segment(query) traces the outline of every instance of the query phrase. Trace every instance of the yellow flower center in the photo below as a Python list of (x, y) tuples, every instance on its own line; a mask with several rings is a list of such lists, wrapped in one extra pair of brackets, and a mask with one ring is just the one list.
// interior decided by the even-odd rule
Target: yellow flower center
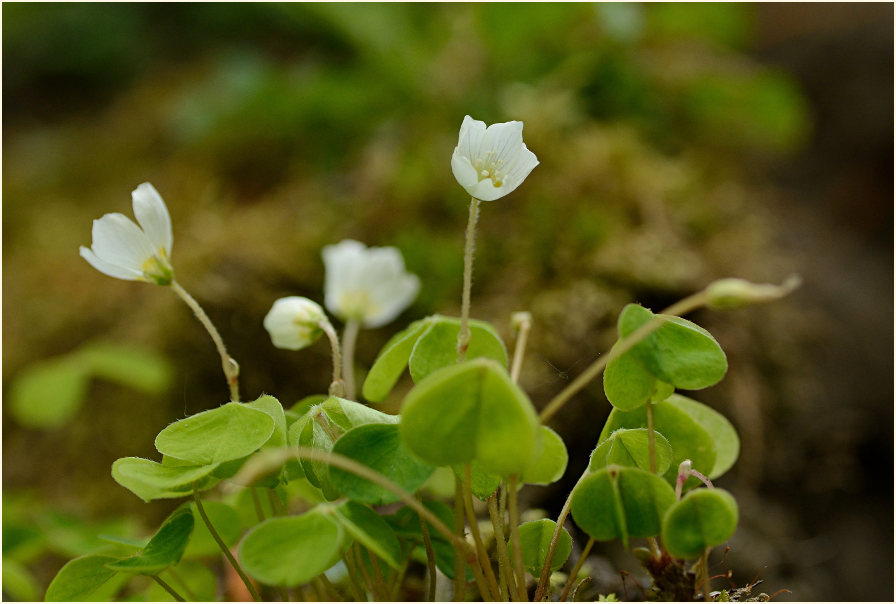
[(484, 158), (477, 158), (474, 163), (474, 168), (476, 169), (479, 181), (487, 179), (491, 179), (494, 187), (499, 188), (503, 185), (503, 179), (504, 175), (503, 170), (504, 159), (495, 159), (496, 151), (489, 151)]

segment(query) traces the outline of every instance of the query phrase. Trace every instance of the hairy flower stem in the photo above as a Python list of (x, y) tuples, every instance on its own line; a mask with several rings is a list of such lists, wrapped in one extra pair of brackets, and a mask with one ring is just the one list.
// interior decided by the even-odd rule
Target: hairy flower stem
[(260, 595), (252, 582), (243, 570), (208, 518), (201, 501), (198, 490), (194, 487), (193, 496), (196, 507), (202, 519), (213, 538), (230, 564), (240, 577), (251, 595), (254, 601), (261, 601)]
[(594, 538), (590, 538), (585, 547), (569, 577), (559, 600), (560, 602), (564, 602), (567, 600), (570, 591), (587, 557), (595, 543)]
[(480, 201), (475, 198), (471, 198), (468, 222), (465, 241), (464, 268), (464, 279), (462, 297), (461, 319), (460, 330), (458, 336), (458, 362), (464, 362), (471, 337), (468, 323), (470, 311), (470, 301), (472, 282), (473, 259), (475, 244), (475, 230), (478, 219)]
[[(487, 551), (483, 543), (476, 516), (473, 507), (471, 487), (471, 465), (468, 463), (464, 465), (464, 476), (462, 485), (464, 502), (467, 518), (477, 551), (480, 563), (490, 591), (490, 598), (496, 601), (501, 600), (501, 594), (491, 564)], [(487, 594), (482, 594), (485, 599)]]
[(418, 517), (419, 519), (424, 546), (427, 557), (427, 576), (428, 580), (427, 595), (427, 602), (434, 602), (435, 600), (437, 577), (436, 570), (435, 554), (427, 524), (422, 517)]
[(155, 581), (158, 584), (173, 597), (179, 602), (185, 602), (186, 600), (175, 590), (168, 584), (156, 575), (151, 576)]
[[(654, 316), (651, 320), (641, 326), (630, 335), (620, 340), (612, 350), (599, 358), (581, 374), (551, 400), (539, 415), (540, 422), (545, 423), (576, 394), (595, 378), (599, 375), (608, 363), (624, 354), (665, 323), (664, 316)], [(666, 315), (680, 316), (703, 306), (707, 303), (708, 297), (705, 290), (688, 297), (672, 305), (659, 314)]]
[(231, 401), (236, 402), (240, 401), (239, 388), (239, 365), (228, 353), (219, 333), (205, 312), (195, 299), (176, 281), (172, 280), (170, 286), (175, 293), (186, 303), (209, 334), (213, 341), (221, 358), (222, 367), (230, 392)]
[(528, 335), (531, 328), (531, 315), (527, 312), (525, 313), (515, 313), (515, 318), (518, 319), (518, 329), (519, 333), (515, 345), (510, 375), (511, 380), (517, 384), (521, 369), (523, 358), (525, 353)]
[(345, 397), (345, 385), (341, 376), (342, 363), (340, 349), (339, 339), (330, 321), (324, 318), (318, 322), (318, 326), (322, 329), (330, 341), (332, 353), (333, 372), (332, 381), (329, 387), (329, 396)]
[(343, 367), (342, 374), (345, 386), (345, 397), (350, 400), (355, 400), (356, 393), (355, 392), (354, 358), (355, 345), (360, 327), (360, 322), (355, 319), (349, 319), (346, 323), (343, 331), (342, 344), (342, 357)]

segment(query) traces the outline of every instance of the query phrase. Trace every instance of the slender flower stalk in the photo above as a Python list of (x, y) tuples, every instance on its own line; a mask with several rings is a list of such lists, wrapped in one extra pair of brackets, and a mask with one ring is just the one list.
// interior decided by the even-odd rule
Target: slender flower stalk
[(164, 581), (157, 575), (153, 575), (152, 577), (156, 583), (162, 587), (166, 591), (179, 602), (185, 602), (186, 600), (175, 590), (168, 584)]
[(337, 334), (331, 323), (325, 317), (319, 321), (318, 326), (326, 335), (331, 345), (333, 369), (332, 381), (329, 388), (329, 392), (330, 396), (345, 397), (345, 385), (341, 376), (342, 363), (340, 349), (339, 339)]
[(196, 300), (176, 281), (172, 280), (170, 285), (173, 291), (186, 303), (209, 334), (212, 339), (221, 358), (222, 367), (230, 391), (231, 401), (238, 402), (240, 398), (239, 391), (239, 365), (228, 353), (219, 333), (205, 312)]
[(355, 390), (354, 357), (355, 346), (360, 326), (360, 322), (356, 319), (349, 319), (346, 323), (343, 331), (342, 340), (342, 360), (343, 368), (342, 373), (345, 386), (345, 397), (351, 400), (355, 400), (356, 393)]
[(526, 348), (528, 335), (532, 324), (532, 315), (528, 312), (517, 312), (512, 315), (512, 321), (513, 325), (518, 332), (514, 350), (511, 368), (510, 377), (513, 382), (517, 384)]
[(468, 321), (470, 312), (470, 302), (472, 283), (473, 257), (475, 246), (475, 230), (478, 219), (480, 201), (474, 197), (471, 201), (465, 241), (464, 266), (464, 276), (462, 296), (461, 322), (458, 338), (458, 362), (464, 362), (471, 337)]

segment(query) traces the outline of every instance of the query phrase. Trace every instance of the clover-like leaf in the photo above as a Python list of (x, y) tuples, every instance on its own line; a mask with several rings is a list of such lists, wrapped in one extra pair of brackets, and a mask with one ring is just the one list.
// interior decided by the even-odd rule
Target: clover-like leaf
[(344, 537), (344, 528), (331, 516), (316, 509), (299, 516), (281, 517), (269, 519), (253, 528), (245, 537), (240, 547), (239, 557), (244, 569), (249, 575), (265, 584), (287, 587), (294, 587), (307, 582), (333, 565), (338, 558)]
[[(643, 470), (650, 471), (649, 451), (649, 437), (647, 428), (638, 428), (634, 429), (619, 429), (613, 432), (608, 439), (602, 441), (592, 453), (588, 469), (593, 472), (609, 465), (615, 465), (637, 467)], [(672, 456), (672, 447), (666, 438), (655, 430), (654, 435), (656, 473), (661, 476), (667, 471), (670, 465)]]
[[(379, 473), (398, 485), (407, 492), (412, 493), (422, 486), (436, 468), (422, 462), (408, 452), (400, 438), (398, 424), (367, 424), (351, 429), (336, 441), (332, 451), (359, 462)], [(353, 500), (371, 504), (380, 504), (393, 502), (399, 500), (396, 495), (383, 487), (339, 467), (331, 466), (329, 470), (330, 480), (339, 492)]]
[(179, 562), (187, 546), (194, 527), (194, 520), (191, 508), (187, 506), (178, 509), (168, 517), (146, 546), (131, 557), (107, 563), (107, 567), (113, 570), (137, 574), (154, 575)]
[(661, 522), (666, 511), (675, 501), (675, 493), (670, 485), (654, 474), (632, 467), (609, 466), (584, 478), (574, 490), (571, 506), (571, 513), (577, 525), (597, 541), (605, 541), (620, 538), (627, 549), (629, 537), (645, 538), (658, 535), (661, 530)]
[[(546, 560), (556, 523), (548, 518), (524, 523), (518, 527), (524, 567), (535, 577), (539, 577)], [(572, 541), (571, 537), (566, 529), (562, 527), (551, 565), (551, 570), (555, 571), (562, 567), (571, 553)]]
[(439, 369), (425, 378), (406, 397), (402, 411), (400, 431), (404, 444), (411, 452), (432, 465), (457, 465), (477, 459), (484, 469), (504, 477), (521, 473), (530, 466), (538, 449), (539, 427), (533, 406), (521, 389), (511, 381), (505, 370), (493, 361), (481, 358)]
[(226, 462), (244, 457), (255, 451), (265, 444), (274, 432), (275, 422), (268, 413), (252, 408), (240, 403), (232, 402), (211, 410), (202, 412), (171, 424), (161, 431), (155, 441), (156, 447), (162, 454), (199, 465), (206, 465)]
[[(456, 364), (458, 359), (457, 344), (460, 327), (459, 319), (436, 315), (430, 318), (430, 324), (417, 341), (409, 357), (409, 367), (412, 379), (417, 383), (438, 369)], [(507, 368), (507, 356), (506, 347), (494, 328), (484, 321), (469, 320), (469, 326), (471, 337), (466, 359), (483, 358), (492, 359), (503, 367)]]
[(554, 431), (546, 426), (541, 426), (541, 449), (532, 464), (522, 474), (522, 483), (532, 484), (547, 485), (555, 482), (561, 478), (565, 472), (568, 461), (568, 451), (561, 437)]
[(369, 402), (380, 402), (385, 399), (407, 366), (414, 346), (419, 338), (428, 326), (429, 318), (411, 323), (407, 328), (396, 334), (386, 343), (369, 371), (362, 388), (362, 394)]
[(702, 554), (705, 548), (721, 544), (730, 538), (736, 529), (738, 518), (738, 507), (733, 495), (721, 489), (693, 489), (667, 510), (662, 525), (662, 537), (664, 545), (671, 555), (680, 558), (694, 558)]
[(219, 464), (213, 464), (197, 466), (189, 465), (179, 465), (171, 466), (155, 462), (147, 459), (132, 457), (117, 459), (112, 465), (112, 476), (115, 481), (132, 492), (145, 501), (166, 498), (176, 498), (190, 495), (193, 489), (193, 483), (207, 477), (217, 468)]
[(92, 596), (119, 571), (106, 567), (108, 563), (117, 562), (118, 558), (104, 555), (92, 554), (73, 559), (63, 566), (48, 586), (45, 596), (45, 601), (90, 601)]
[(688, 414), (693, 419), (703, 427), (713, 440), (715, 447), (716, 459), (711, 471), (706, 474), (711, 479), (715, 479), (729, 470), (737, 460), (740, 450), (740, 439), (733, 425), (720, 413), (704, 404), (681, 395), (675, 394), (670, 397), (667, 402)]
[(381, 516), (366, 506), (351, 501), (332, 509), (335, 518), (351, 536), (394, 568), (398, 570), (401, 557), (401, 546), (394, 530)]

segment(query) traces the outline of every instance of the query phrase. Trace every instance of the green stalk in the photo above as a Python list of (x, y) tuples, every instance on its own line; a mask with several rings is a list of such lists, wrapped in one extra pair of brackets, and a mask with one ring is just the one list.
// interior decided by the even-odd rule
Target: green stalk
[(345, 387), (345, 397), (350, 400), (355, 400), (356, 393), (355, 390), (354, 357), (355, 346), (360, 326), (360, 322), (356, 319), (348, 319), (343, 330), (342, 345), (342, 358), (343, 366), (342, 375)]
[[(577, 393), (598, 376), (608, 363), (624, 354), (665, 323), (665, 319), (658, 315), (641, 326), (630, 335), (618, 341), (611, 351), (600, 357), (548, 403), (539, 415), (540, 422), (544, 424)], [(688, 297), (672, 305), (659, 314), (663, 315), (680, 316), (703, 306), (707, 303), (708, 297), (705, 290)]]
[(570, 511), (572, 498), (575, 491), (581, 481), (590, 473), (587, 467), (569, 494), (557, 519), (548, 552), (546, 557), (535, 593), (534, 602), (541, 602), (544, 598), (550, 576), (552, 563), (564, 522)]
[(435, 555), (428, 527), (426, 523), (423, 519), (418, 517), (420, 522), (422, 536), (427, 558), (428, 585), (427, 594), (427, 602), (435, 602), (436, 581), (437, 577), (436, 570)]
[(345, 385), (341, 376), (342, 364), (339, 339), (334, 329), (328, 319), (324, 318), (318, 322), (318, 326), (324, 331), (331, 345), (332, 356), (333, 374), (332, 380), (328, 392), (330, 396), (345, 397)]
[(222, 367), (230, 392), (231, 401), (236, 402), (240, 400), (238, 383), (239, 377), (239, 365), (227, 352), (225, 345), (219, 333), (205, 312), (195, 299), (176, 281), (172, 280), (170, 287), (188, 306), (209, 334), (213, 341), (221, 358)]
[(560, 597), (560, 602), (565, 602), (574, 583), (583, 565), (595, 542), (594, 538), (590, 538), (586, 545), (586, 546), (578, 560), (576, 565), (570, 574), (565, 587)]
[(464, 504), (471, 531), (478, 554), (480, 563), (489, 586), (491, 597), (495, 600), (501, 600), (501, 594), (486, 549), (482, 540), (476, 515), (473, 507), (471, 487), (471, 465), (468, 463), (464, 465), (464, 476), (462, 486), (463, 490)]
[(514, 569), (516, 576), (515, 578), (519, 594), (519, 601), (526, 601), (528, 598), (526, 587), (526, 578), (523, 566), (522, 553), (519, 531), (519, 517), (517, 501), (517, 488), (518, 478), (515, 474), (509, 477), (508, 492), (508, 503), (510, 518), (510, 528), (512, 547)]
[(496, 495), (492, 494), (487, 501), (489, 514), (494, 528), (499, 565), (499, 583), (502, 599), (506, 599), (511, 596), (516, 600), (517, 594), (517, 587), (515, 583), (507, 546), (503, 516), (499, 514)]
[(254, 585), (239, 564), (210, 521), (201, 502), (198, 490), (194, 489), (193, 494), (195, 503), (201, 517), (210, 533), (233, 568), (246, 586), (255, 601), (260, 601), (261, 599)]
[(475, 230), (478, 219), (480, 201), (475, 198), (471, 198), (468, 222), (465, 240), (464, 269), (464, 279), (462, 297), (461, 322), (458, 338), (458, 362), (464, 362), (471, 337), (468, 322), (470, 310), (470, 302), (472, 283), (473, 258), (475, 243)]
[[(455, 473), (455, 491), (454, 510), (455, 532), (462, 540), (464, 536), (464, 510), (462, 486), (459, 478)], [(455, 558), (455, 566), (454, 589), (453, 600), (456, 602), (465, 600), (465, 568), (464, 559), (456, 553)]]
[(173, 597), (179, 602), (185, 602), (186, 600), (176, 591), (168, 584), (156, 575), (151, 576), (155, 581), (158, 584)]

